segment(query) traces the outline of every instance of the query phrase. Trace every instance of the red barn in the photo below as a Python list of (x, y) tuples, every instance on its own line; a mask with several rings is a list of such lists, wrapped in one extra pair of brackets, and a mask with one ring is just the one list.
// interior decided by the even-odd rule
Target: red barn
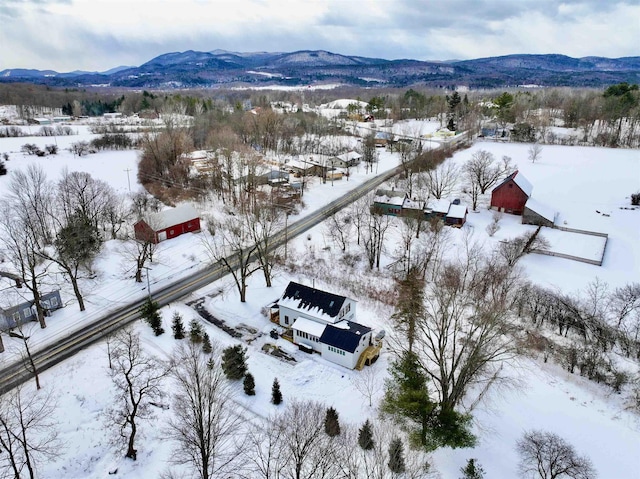
[(521, 215), (523, 213), (525, 204), (531, 195), (533, 187), (529, 181), (521, 174), (517, 170), (510, 175), (501, 183), (492, 190), (491, 203), (491, 208), (508, 213)]
[(185, 233), (200, 231), (200, 219), (196, 210), (191, 205), (184, 205), (179, 207), (152, 214), (145, 218), (138, 221), (134, 226), (135, 238), (142, 241), (148, 241), (152, 243), (158, 243), (167, 239), (173, 238)]

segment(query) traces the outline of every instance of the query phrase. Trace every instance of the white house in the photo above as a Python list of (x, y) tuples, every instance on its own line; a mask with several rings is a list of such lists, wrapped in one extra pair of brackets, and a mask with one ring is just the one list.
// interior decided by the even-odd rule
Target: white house
[(356, 302), (349, 298), (320, 290), (291, 281), (278, 301), (279, 317), (279, 324), (292, 330), (293, 342), (302, 348), (320, 353), (325, 359), (351, 369), (355, 368), (361, 355), (368, 347), (373, 345), (372, 328), (354, 322)]

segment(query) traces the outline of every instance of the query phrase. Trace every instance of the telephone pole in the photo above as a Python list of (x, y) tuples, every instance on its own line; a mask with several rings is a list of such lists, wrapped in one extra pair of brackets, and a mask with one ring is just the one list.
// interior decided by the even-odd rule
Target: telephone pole
[(129, 172), (133, 170), (127, 168), (127, 169), (124, 170), (127, 174), (128, 185), (129, 193), (131, 193), (130, 179)]

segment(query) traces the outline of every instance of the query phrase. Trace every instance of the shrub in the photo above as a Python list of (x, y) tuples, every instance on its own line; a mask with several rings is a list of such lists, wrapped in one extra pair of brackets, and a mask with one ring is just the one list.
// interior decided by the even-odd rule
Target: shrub
[(247, 373), (244, 378), (243, 384), (243, 388), (246, 395), (253, 396), (255, 395), (255, 381), (253, 375), (249, 373)]
[(222, 357), (222, 368), (227, 378), (231, 380), (239, 380), (243, 378), (247, 372), (246, 357), (246, 349), (239, 345), (237, 345), (228, 347), (223, 350)]
[(272, 404), (277, 405), (281, 404), (282, 402), (282, 394), (280, 390), (280, 386), (278, 381), (275, 377), (272, 387), (272, 396), (271, 400)]

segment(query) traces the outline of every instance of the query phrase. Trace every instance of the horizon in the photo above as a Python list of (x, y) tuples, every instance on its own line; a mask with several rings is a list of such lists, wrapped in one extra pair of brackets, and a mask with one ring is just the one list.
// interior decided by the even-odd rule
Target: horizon
[(578, 60), (588, 58), (603, 58), (611, 60), (617, 60), (627, 58), (639, 58), (640, 55), (636, 55), (623, 57), (607, 57), (596, 55), (587, 55), (580, 57), (573, 57), (560, 53), (509, 53), (501, 55), (462, 59), (434, 60), (421, 60), (406, 57), (393, 59), (384, 58), (379, 56), (367, 57), (363, 57), (360, 55), (349, 55), (341, 53), (319, 49), (315, 50), (303, 49), (305, 50), (279, 51), (234, 51), (218, 49), (204, 51), (200, 50), (187, 49), (180, 51), (169, 51), (145, 60), (141, 63), (136, 65), (118, 65), (112, 66), (103, 70), (85, 70), (78, 68), (62, 71), (49, 68), (26, 67), (6, 68), (0, 71), (1, 72), (15, 70), (52, 71), (59, 74), (66, 74), (78, 72), (96, 74), (104, 74), (113, 70), (120, 70), (130, 68), (138, 68), (142, 65), (162, 56), (174, 54), (182, 54), (191, 51), (201, 53), (201, 52), (208, 53), (223, 52), (234, 54), (244, 55), (261, 54), (288, 54), (306, 51), (311, 52), (318, 52), (323, 51), (335, 55), (350, 57), (373, 58), (388, 61), (410, 60), (437, 63), (452, 63), (493, 58), (500, 58), (516, 56), (561, 56)]
[(576, 58), (592, 56), (612, 59), (637, 56), (640, 39), (637, 27), (640, 5), (620, 0), (605, 3), (594, 0), (571, 0), (558, 4), (549, 0), (524, 0), (516, 3), (499, 0), (453, 0), (445, 3), (432, 1), (417, 9), (412, 0), (361, 0), (351, 1), (331, 0), (294, 3), (275, 0), (170, 0), (150, 6), (144, 0), (131, 0), (125, 4), (111, 0), (7, 0), (0, 8), (0, 17), (4, 27), (0, 32), (0, 42), (5, 46), (0, 63), (0, 70), (11, 69), (51, 70), (62, 73), (76, 71), (101, 72), (122, 66), (138, 66), (156, 57), (170, 52), (226, 50), (232, 52), (291, 52), (303, 50), (337, 52), (342, 55), (392, 60), (399, 59), (440, 62), (460, 61), (517, 54), (541, 55), (558, 54)]

